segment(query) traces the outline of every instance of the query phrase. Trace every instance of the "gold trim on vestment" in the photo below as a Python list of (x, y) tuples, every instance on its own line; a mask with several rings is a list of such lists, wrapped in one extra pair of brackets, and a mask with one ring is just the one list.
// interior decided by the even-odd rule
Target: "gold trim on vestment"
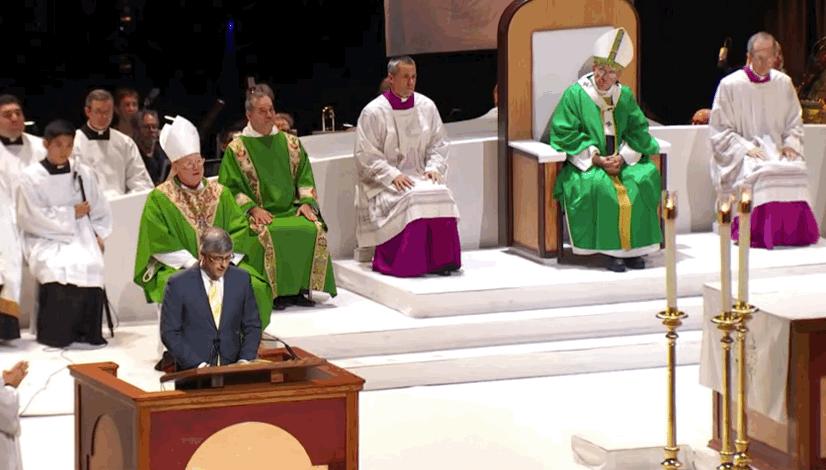
[(20, 314), (20, 307), (18, 303), (14, 301), (8, 299), (0, 298), (0, 315), (5, 315), (13, 317), (19, 320)]
[(172, 179), (159, 185), (156, 189), (166, 196), (178, 209), (184, 218), (196, 232), (196, 245), (199, 249), (200, 237), (205, 229), (213, 226), (221, 194), (224, 188), (219, 182), (205, 182), (203, 188), (195, 190), (184, 189)]
[(306, 198), (312, 198), (317, 200), (317, 195), (316, 191), (314, 187), (298, 187), (298, 196), (299, 200)]
[(619, 234), (622, 250), (631, 250), (631, 215), (632, 205), (626, 188), (621, 181), (618, 176), (610, 176), (611, 180), (617, 193), (617, 197), (619, 209), (619, 218), (618, 222), (619, 230)]
[(263, 207), (260, 189), (260, 185), (257, 173), (246, 148), (240, 137), (236, 137), (230, 142), (229, 147), (233, 152), (241, 171), (246, 178), (249, 185), (254, 194), (256, 206)]
[(298, 137), (288, 133), (284, 133), (286, 140), (289, 154), (291, 175), (294, 181), (295, 181), (299, 164), (300, 164), (300, 149), (301, 151), (300, 141)]
[(257, 234), (257, 239), (264, 249), (264, 265), (265, 273), (269, 281), (271, 289), (271, 293), (273, 298), (277, 297), (277, 285), (276, 254), (271, 234), (267, 225), (258, 225), (250, 215), (249, 220), (250, 229)]
[(329, 257), (326, 234), (324, 230), (321, 222), (317, 220), (315, 224), (317, 231), (311, 269), (310, 284), (311, 291), (323, 291)]

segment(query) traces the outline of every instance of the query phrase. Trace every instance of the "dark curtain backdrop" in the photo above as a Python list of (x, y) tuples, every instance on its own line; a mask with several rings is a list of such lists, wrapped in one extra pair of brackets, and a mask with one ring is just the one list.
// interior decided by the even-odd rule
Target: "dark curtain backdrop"
[[(87, 90), (98, 87), (135, 86), (144, 97), (153, 87), (161, 91), (154, 105), (163, 114), (183, 114), (198, 124), (219, 98), (226, 102), (211, 132), (243, 118), (243, 94), (247, 75), (271, 84), (277, 91), (277, 109), (293, 113), (302, 135), (320, 127), (320, 110), (327, 105), (335, 106), (338, 124), (355, 122), (362, 107), (375, 96), (379, 82), (386, 74), (384, 0), (281, 0), (7, 0), (0, 11), (0, 42), (5, 48), (0, 67), (0, 92), (11, 92), (24, 99), (27, 117), (36, 121), (40, 129), (50, 120), (60, 117), (83, 123), (82, 102)], [(725, 36), (733, 37), (730, 66), (743, 65), (747, 36), (762, 28), (776, 34), (783, 44), (787, 67), (794, 80), (799, 80), (811, 46), (824, 32), (823, 18), (826, 0), (703, 0), (687, 1), (636, 0), (641, 22), (642, 85), (641, 96), (645, 110), (654, 118), (668, 124), (687, 123), (695, 109), (710, 106), (717, 83), (725, 72), (716, 67), (717, 52)], [(492, 106), (491, 91), (496, 81), (496, 52), (481, 51), (416, 55), (419, 77), (418, 90), (434, 99), (446, 122), (480, 116)], [(123, 15), (132, 19), (124, 24)]]

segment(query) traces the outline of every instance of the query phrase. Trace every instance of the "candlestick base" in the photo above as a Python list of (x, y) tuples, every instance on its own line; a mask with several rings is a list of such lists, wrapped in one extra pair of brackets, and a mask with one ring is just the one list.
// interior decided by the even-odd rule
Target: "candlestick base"
[(669, 307), (664, 311), (661, 311), (656, 314), (656, 318), (662, 320), (664, 325), (668, 327), (677, 327), (682, 324), (682, 320), (688, 317), (688, 315), (678, 309), (673, 309)]

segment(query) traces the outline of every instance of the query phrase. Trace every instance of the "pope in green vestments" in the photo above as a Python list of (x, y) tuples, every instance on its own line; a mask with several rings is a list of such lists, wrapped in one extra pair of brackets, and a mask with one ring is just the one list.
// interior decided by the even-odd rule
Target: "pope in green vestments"
[(229, 190), (217, 182), (210, 182), (203, 178), (203, 160), (200, 154), (197, 130), (182, 117), (177, 117), (172, 125), (165, 126), (161, 139), (162, 146), (173, 163), (173, 176), (148, 194), (141, 218), (133, 281), (143, 288), (148, 301), (161, 304), (168, 278), (175, 273), (198, 262), (200, 236), (206, 227), (220, 227), (232, 237), (235, 255), (233, 262), (250, 274), (251, 282), (263, 328), (268, 324), (272, 308), (273, 293), (264, 271), (265, 250), (247, 224), (246, 218)]
[(227, 148), (220, 167), (219, 181), (233, 192), (236, 201), (243, 211), (249, 214), (250, 224), (267, 250), (266, 271), (276, 273), (270, 280), (276, 295), (276, 309), (284, 308), (288, 304), (308, 305), (312, 303), (302, 296), (320, 290), (335, 296), (336, 290), (331, 261), (327, 250), (326, 227), (320, 215), (312, 170), (309, 159), (298, 138), (291, 134), (281, 132), (273, 125), (274, 113), (271, 90), (265, 85), (258, 85), (249, 92), (247, 100), (247, 116), (249, 123), (240, 135), (233, 139)]
[(621, 272), (627, 267), (637, 269), (646, 266), (642, 256), (658, 250), (662, 238), (657, 210), (660, 199), (661, 184), (658, 170), (648, 157), (659, 152), (659, 143), (648, 133), (648, 123), (629, 88), (616, 81), (622, 69), (633, 58), (633, 47), (624, 29), (618, 28), (605, 34), (595, 44), (594, 71), (582, 77), (565, 91), (552, 116), (550, 134), (550, 146), (568, 155), (568, 160), (558, 176), (553, 196), (564, 205), (574, 254), (603, 253), (611, 257), (608, 269)]

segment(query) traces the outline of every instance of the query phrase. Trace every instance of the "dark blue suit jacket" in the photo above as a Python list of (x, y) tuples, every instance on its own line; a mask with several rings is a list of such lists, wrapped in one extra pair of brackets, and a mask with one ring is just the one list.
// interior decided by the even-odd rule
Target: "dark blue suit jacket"
[(224, 275), (224, 293), (219, 327), (216, 328), (202, 278), (200, 266), (196, 265), (170, 277), (165, 290), (161, 316), (161, 335), (162, 341), (174, 358), (179, 369), (193, 368), (204, 362), (215, 366), (219, 353), (222, 365), (234, 363), (241, 359), (252, 360), (256, 358), (261, 335), (260, 320), (248, 273), (231, 265)]

